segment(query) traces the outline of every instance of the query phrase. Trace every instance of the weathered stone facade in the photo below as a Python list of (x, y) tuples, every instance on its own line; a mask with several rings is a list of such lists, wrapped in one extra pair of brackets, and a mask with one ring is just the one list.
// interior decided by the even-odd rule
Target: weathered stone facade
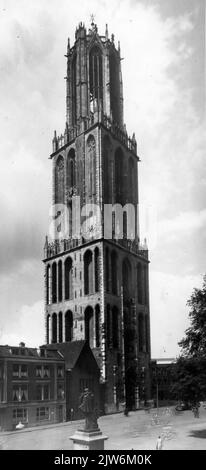
[[(102, 397), (106, 412), (118, 410), (124, 401), (131, 408), (138, 408), (140, 400), (144, 401), (150, 397), (149, 363), (150, 359), (150, 325), (149, 314), (148, 253), (146, 245), (142, 249), (139, 242), (138, 199), (138, 164), (137, 147), (135, 136), (129, 139), (123, 119), (123, 100), (120, 46), (116, 50), (113, 35), (109, 40), (107, 27), (105, 36), (99, 36), (96, 25), (92, 23), (88, 33), (82, 24), (77, 27), (74, 46), (71, 48), (68, 40), (67, 59), (67, 95), (66, 99), (67, 117), (65, 132), (58, 138), (55, 131), (53, 142), (53, 152), (51, 156), (53, 168), (53, 201), (56, 224), (54, 240), (46, 238), (44, 259), (45, 267), (45, 313), (46, 343), (54, 343), (84, 339), (88, 340), (100, 364), (101, 370)], [(66, 236), (63, 231), (65, 220), (67, 224)], [(82, 212), (79, 218), (78, 208)]]

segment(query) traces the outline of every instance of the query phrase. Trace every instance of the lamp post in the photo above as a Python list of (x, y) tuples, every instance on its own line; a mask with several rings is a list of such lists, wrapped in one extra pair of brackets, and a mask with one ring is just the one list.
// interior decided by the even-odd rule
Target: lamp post
[(138, 359), (136, 356), (134, 360), (135, 362), (136, 379), (135, 382), (135, 409), (138, 409), (139, 407), (139, 389), (138, 372)]
[(122, 352), (122, 371), (123, 389), (123, 399), (126, 404), (126, 393), (125, 374), (125, 347), (124, 340), (125, 342), (124, 331), (124, 307), (123, 290), (123, 286), (121, 286), (121, 324), (122, 342), (121, 346)]
[(141, 398), (142, 404), (144, 407), (145, 403), (145, 366), (142, 366), (141, 369), (140, 373), (141, 383)]
[(158, 372), (156, 367), (155, 366), (154, 375), (155, 379), (156, 391), (156, 403), (157, 413), (158, 415), (159, 401), (159, 391), (158, 376)]
[(117, 397), (116, 382), (116, 375), (117, 367), (115, 364), (113, 367), (113, 396), (115, 407), (117, 406)]
[(158, 409), (159, 405), (158, 398), (158, 384), (157, 375), (156, 378), (156, 401), (157, 413), (158, 415)]

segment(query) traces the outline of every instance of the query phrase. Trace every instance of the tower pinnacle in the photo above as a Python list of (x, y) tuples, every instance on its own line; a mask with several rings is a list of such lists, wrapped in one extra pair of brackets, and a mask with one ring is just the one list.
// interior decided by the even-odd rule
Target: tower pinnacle
[(93, 14), (91, 14), (90, 17), (91, 22), (91, 26), (95, 25), (94, 24), (95, 15)]

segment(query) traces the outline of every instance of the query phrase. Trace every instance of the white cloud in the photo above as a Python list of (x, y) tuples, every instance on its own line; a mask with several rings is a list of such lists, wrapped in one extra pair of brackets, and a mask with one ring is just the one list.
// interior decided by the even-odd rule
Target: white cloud
[(173, 242), (180, 241), (182, 236), (188, 236), (190, 237), (194, 234), (200, 229), (204, 228), (206, 224), (206, 209), (200, 211), (194, 211), (182, 212), (173, 219), (166, 219), (162, 220), (158, 226), (158, 230), (161, 241), (166, 236), (173, 240)]
[(150, 298), (152, 307), (151, 314), (152, 357), (173, 357), (179, 354), (180, 350), (177, 343), (181, 340), (184, 335), (185, 329), (188, 327), (189, 323), (188, 317), (189, 309), (186, 305), (186, 302), (190, 297), (194, 288), (198, 288), (202, 286), (202, 276), (187, 276), (173, 275), (162, 272), (152, 271), (151, 269), (150, 278)]
[(1, 326), (0, 331), (0, 344), (7, 344), (12, 346), (18, 345), (21, 341), (25, 342), (27, 346), (33, 347), (37, 347), (45, 342), (45, 338), (44, 334), (45, 330), (44, 325), (44, 306), (42, 301), (39, 301), (30, 306), (28, 305), (23, 305), (17, 313), (16, 318), (16, 322), (15, 326), (10, 332), (8, 328)]

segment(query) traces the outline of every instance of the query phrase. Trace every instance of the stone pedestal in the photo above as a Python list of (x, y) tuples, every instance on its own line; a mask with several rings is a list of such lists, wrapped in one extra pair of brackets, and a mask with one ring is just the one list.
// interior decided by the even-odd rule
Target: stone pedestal
[(108, 437), (102, 434), (103, 433), (99, 430), (89, 431), (80, 430), (76, 431), (74, 435), (69, 438), (73, 441), (73, 446), (74, 450), (104, 450), (104, 441), (109, 438)]

